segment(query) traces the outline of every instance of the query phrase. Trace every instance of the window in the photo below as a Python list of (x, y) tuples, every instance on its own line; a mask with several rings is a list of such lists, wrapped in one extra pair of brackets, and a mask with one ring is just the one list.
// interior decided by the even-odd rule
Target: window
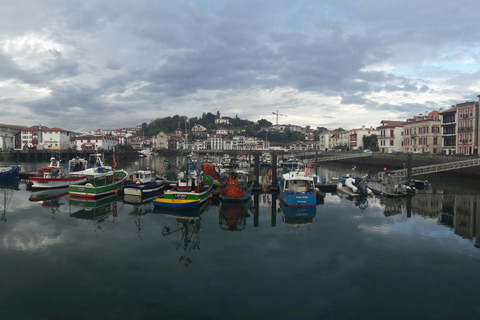
[(433, 145), (437, 145), (438, 144), (437, 141), (438, 141), (436, 136), (435, 138), (434, 136), (433, 141)]
[(393, 146), (394, 145), (394, 141), (392, 140), (390, 140), (390, 146)]

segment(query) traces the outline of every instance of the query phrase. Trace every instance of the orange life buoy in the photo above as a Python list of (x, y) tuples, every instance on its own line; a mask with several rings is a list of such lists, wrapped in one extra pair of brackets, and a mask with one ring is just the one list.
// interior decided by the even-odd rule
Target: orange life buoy
[(138, 179), (136, 179), (135, 182), (137, 184), (141, 184), (141, 181)]
[(108, 182), (112, 183), (110, 182), (112, 182), (112, 177), (110, 174), (107, 178)]

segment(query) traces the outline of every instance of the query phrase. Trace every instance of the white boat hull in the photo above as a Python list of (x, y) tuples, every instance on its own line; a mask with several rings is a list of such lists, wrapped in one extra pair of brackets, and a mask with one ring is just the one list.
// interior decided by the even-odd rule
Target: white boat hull
[(79, 184), (86, 183), (87, 179), (85, 175), (84, 177), (78, 177), (73, 179), (63, 178), (29, 178), (32, 183), (32, 187), (35, 188), (54, 188), (67, 187), (72, 184)]

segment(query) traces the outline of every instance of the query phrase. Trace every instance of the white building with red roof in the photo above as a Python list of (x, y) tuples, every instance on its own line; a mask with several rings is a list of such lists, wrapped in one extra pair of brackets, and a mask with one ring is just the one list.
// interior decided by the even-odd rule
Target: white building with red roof
[(403, 125), (406, 123), (403, 121), (399, 121), (383, 120), (380, 127), (376, 127), (380, 134), (377, 136), (377, 140), (380, 153), (384, 153), (403, 152)]
[(59, 150), (65, 150), (71, 147), (70, 138), (70, 131), (64, 129), (58, 128), (53, 128), (42, 131), (42, 139), (41, 143), (44, 149)]

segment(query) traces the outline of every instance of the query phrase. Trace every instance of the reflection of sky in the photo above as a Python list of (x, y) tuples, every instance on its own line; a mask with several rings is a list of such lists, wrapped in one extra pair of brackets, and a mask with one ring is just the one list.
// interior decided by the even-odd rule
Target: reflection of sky
[[(137, 225), (138, 217), (131, 214), (133, 206), (119, 202), (116, 221), (109, 215), (104, 223), (72, 218), (67, 200), (53, 218), (51, 211), (35, 202), (31, 208), (13, 208), (7, 213), (8, 221), (0, 225), (1, 253), (4, 262), (0, 265), (0, 280), (4, 288), (0, 294), (0, 301), (11, 306), (8, 312), (28, 318), (42, 313), (46, 318), (88, 314), (94, 317), (110, 314), (119, 319), (157, 316), (161, 314), (169, 318), (271, 318), (282, 319), (302, 317), (311, 318), (324, 314), (353, 319), (360, 314), (371, 315), (367, 318), (377, 318), (379, 308), (386, 314), (405, 319), (417, 311), (433, 318), (452, 315), (446, 308), (451, 308), (457, 313), (470, 308), (480, 281), (480, 250), (473, 247), (472, 241), (457, 236), (448, 228), (438, 224), (436, 220), (416, 215), (406, 219), (406, 214), (385, 217), (382, 207), (369, 205), (363, 212), (351, 201), (327, 193), (324, 204), (316, 207), (316, 214), (308, 232), (288, 232), (284, 226), (278, 202), (273, 207), (277, 209), (274, 215), (268, 205), (259, 203), (258, 227), (254, 227), (254, 214), (250, 210), (244, 230), (233, 232), (221, 229), (219, 222), (219, 207), (213, 207), (202, 215), (198, 251), (187, 245), (186, 252), (179, 244), (181, 231), (167, 237), (161, 236), (165, 226), (175, 230), (187, 225), (187, 221), (152, 213), (139, 217), (143, 228), (139, 238)], [(14, 203), (28, 202), (29, 192), (22, 190), (14, 193)], [(180, 260), (185, 254), (190, 261), (187, 268)], [(459, 268), (465, 276), (459, 277), (450, 271)], [(439, 299), (444, 305), (434, 304)], [(342, 311), (346, 304), (350, 309)]]

